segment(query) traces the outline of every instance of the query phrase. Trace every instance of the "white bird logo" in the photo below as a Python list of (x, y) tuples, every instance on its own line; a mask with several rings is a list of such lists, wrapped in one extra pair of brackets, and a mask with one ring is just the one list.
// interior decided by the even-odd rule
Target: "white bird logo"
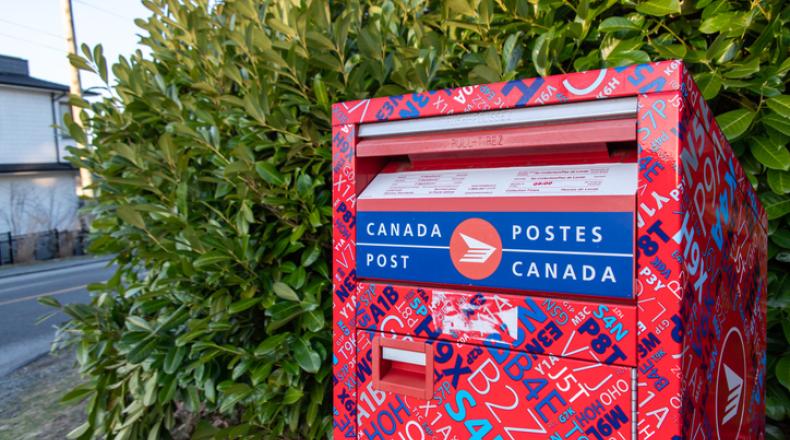
[(468, 249), (461, 259), (458, 261), (466, 263), (472, 263), (483, 264), (493, 255), (496, 250), (496, 248), (484, 242), (461, 233), (459, 234), (466, 244)]
[(725, 408), (725, 414), (721, 422), (724, 425), (738, 414), (743, 388), (743, 379), (734, 372), (729, 366), (725, 364), (726, 382), (730, 393), (727, 400), (727, 405)]

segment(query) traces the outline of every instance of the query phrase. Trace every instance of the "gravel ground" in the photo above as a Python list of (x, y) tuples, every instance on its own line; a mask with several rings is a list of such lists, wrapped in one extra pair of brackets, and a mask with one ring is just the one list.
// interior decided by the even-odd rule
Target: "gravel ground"
[(29, 364), (5, 376), (0, 378), (0, 440), (15, 440), (34, 439), (39, 440), (64, 439), (68, 433), (84, 421), (84, 405), (68, 405), (60, 403), (60, 397), (81, 382), (75, 363), (73, 351), (61, 351), (40, 357)]

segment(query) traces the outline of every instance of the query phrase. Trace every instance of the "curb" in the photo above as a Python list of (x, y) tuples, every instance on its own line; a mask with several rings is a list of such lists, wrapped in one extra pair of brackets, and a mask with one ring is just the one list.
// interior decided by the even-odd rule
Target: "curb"
[(97, 257), (95, 258), (87, 258), (67, 263), (68, 260), (64, 260), (64, 265), (46, 264), (47, 263), (33, 265), (26, 269), (20, 268), (9, 268), (4, 270), (0, 269), (0, 279), (10, 278), (12, 277), (30, 274), (59, 270), (110, 261), (114, 257)]

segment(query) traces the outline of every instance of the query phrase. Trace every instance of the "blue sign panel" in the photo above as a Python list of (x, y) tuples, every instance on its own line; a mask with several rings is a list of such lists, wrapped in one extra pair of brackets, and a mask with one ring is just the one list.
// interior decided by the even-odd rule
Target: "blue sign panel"
[(399, 212), (359, 211), (357, 221), (357, 275), (361, 278), (379, 279), (577, 294), (632, 299), (634, 278), (634, 221), (632, 212)]

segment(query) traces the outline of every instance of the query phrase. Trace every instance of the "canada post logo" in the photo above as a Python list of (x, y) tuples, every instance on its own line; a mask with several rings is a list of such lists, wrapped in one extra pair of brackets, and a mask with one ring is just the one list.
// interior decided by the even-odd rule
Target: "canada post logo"
[(414, 282), (593, 295), (608, 297), (632, 298), (634, 275), (634, 225), (632, 212), (535, 212), (401, 211), (357, 211), (357, 276), (361, 279)]
[(478, 218), (470, 218), (460, 223), (452, 233), (449, 249), (452, 262), (456, 270), (465, 277), (474, 280), (482, 280), (493, 274), (498, 268), (502, 258), (502, 241), (495, 227), (485, 220)]
[(745, 379), (746, 375), (746, 360), (743, 337), (740, 329), (735, 325), (728, 332), (724, 339), (718, 361), (716, 385), (716, 423), (717, 436), (719, 440), (725, 439), (740, 438), (746, 401)]

